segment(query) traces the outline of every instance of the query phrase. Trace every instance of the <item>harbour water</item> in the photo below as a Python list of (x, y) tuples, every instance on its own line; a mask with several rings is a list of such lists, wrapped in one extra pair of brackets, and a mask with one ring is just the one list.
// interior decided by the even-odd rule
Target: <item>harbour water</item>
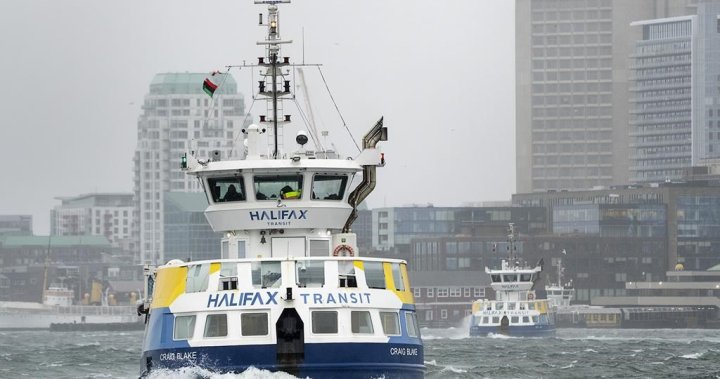
[[(559, 329), (555, 338), (511, 338), (500, 336), (481, 338), (470, 338), (466, 328), (451, 329), (423, 329), (427, 378), (620, 378), (720, 378), (720, 330), (676, 329), (637, 330), (621, 329)], [(45, 331), (0, 332), (0, 378), (137, 378), (142, 337), (142, 332), (116, 332), (60, 333)], [(201, 377), (224, 378), (294, 378), (290, 375), (253, 370), (237, 375), (216, 375), (196, 369), (154, 373), (150, 378), (190, 378)]]

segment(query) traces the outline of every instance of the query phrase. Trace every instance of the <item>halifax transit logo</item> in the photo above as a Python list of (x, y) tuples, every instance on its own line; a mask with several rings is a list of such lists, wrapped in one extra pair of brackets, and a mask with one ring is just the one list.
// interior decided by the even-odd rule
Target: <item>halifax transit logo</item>
[(308, 210), (296, 209), (298, 210), (290, 209), (283, 209), (281, 210), (276, 210), (250, 211), (249, 213), (250, 221), (266, 221), (269, 226), (290, 226), (292, 220), (307, 220), (307, 216)]

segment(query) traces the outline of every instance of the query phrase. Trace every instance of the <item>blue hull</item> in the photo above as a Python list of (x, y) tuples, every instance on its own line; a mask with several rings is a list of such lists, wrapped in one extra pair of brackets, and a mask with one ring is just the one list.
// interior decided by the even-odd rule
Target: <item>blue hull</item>
[(486, 336), (490, 334), (499, 334), (517, 337), (543, 337), (547, 336), (551, 337), (555, 335), (555, 325), (524, 325), (522, 326), (510, 326), (504, 329), (497, 326), (472, 326), (470, 329), (470, 336)]
[(305, 344), (303, 357), (295, 364), (283, 364), (277, 362), (277, 350), (275, 345), (228, 346), (208, 347), (186, 347), (148, 351), (143, 354), (142, 376), (155, 369), (165, 369), (172, 370), (184, 367), (198, 367), (219, 373), (240, 373), (251, 367), (271, 371), (283, 371), (299, 377), (324, 378), (366, 378), (373, 377), (398, 378), (422, 378), (424, 374), (423, 349), (421, 345), (388, 343), (325, 343), (321, 344)]

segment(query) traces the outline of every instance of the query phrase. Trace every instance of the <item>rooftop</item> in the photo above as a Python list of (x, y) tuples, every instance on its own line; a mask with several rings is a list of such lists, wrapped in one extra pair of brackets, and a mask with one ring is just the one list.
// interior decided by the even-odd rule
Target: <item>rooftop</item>
[(237, 94), (237, 84), (232, 75), (228, 74), (217, 74), (212, 76), (208, 73), (189, 73), (164, 73), (156, 74), (150, 85), (150, 94), (155, 95), (178, 94), (182, 95), (193, 94), (204, 94), (203, 89), (203, 83), (206, 78), (211, 78), (212, 82), (218, 85), (215, 94)]

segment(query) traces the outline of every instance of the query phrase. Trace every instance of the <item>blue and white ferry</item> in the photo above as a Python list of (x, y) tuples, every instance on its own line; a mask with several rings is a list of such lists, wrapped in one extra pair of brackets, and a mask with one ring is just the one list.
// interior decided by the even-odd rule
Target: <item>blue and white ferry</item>
[(502, 260), (501, 269), (490, 269), (486, 267), (485, 271), (491, 277), (491, 286), (495, 292), (495, 300), (481, 299), (472, 302), (472, 315), (469, 331), (470, 336), (485, 336), (493, 334), (499, 334), (513, 336), (540, 336), (555, 335), (555, 308), (545, 299), (538, 298), (535, 287), (542, 269), (542, 261), (534, 267), (530, 267), (522, 260), (513, 256), (515, 237), (513, 224), (510, 224), (509, 234), (508, 238), (511, 255), (508, 260)]
[[(291, 119), (283, 111), (281, 101), (290, 97), (285, 71), (292, 68), (289, 58), (280, 58), (280, 40), (277, 4), (290, 1), (255, 1), (268, 6), (267, 22), (268, 35), (264, 42), (266, 54), (257, 61), (261, 74), (259, 95), (267, 100), (267, 114), (259, 117), (259, 125), (250, 125), (246, 130), (246, 156), (238, 160), (202, 159), (189, 152), (182, 163), (188, 174), (196, 176), (204, 188), (209, 204), (205, 214), (213, 229), (223, 233), (221, 259), (185, 262), (174, 260), (160, 267), (147, 267), (146, 274), (148, 296), (138, 310), (146, 315), (146, 328), (142, 355), (141, 376), (159, 369), (174, 369), (192, 366), (222, 373), (242, 372), (250, 367), (273, 371), (282, 371), (301, 377), (323, 378), (382, 377), (421, 378), (424, 374), (423, 349), (405, 260), (362, 257), (350, 227), (357, 216), (357, 205), (373, 191), (376, 181), (376, 167), (385, 165), (384, 157), (377, 148), (378, 142), (387, 140), (387, 131), (381, 118), (364, 138), (361, 154), (351, 159), (342, 158), (317, 146), (312, 150), (306, 147), (309, 138), (305, 132), (297, 132), (295, 152), (282, 152), (282, 127)], [(362, 172), (361, 183), (352, 186), (353, 178)]]

